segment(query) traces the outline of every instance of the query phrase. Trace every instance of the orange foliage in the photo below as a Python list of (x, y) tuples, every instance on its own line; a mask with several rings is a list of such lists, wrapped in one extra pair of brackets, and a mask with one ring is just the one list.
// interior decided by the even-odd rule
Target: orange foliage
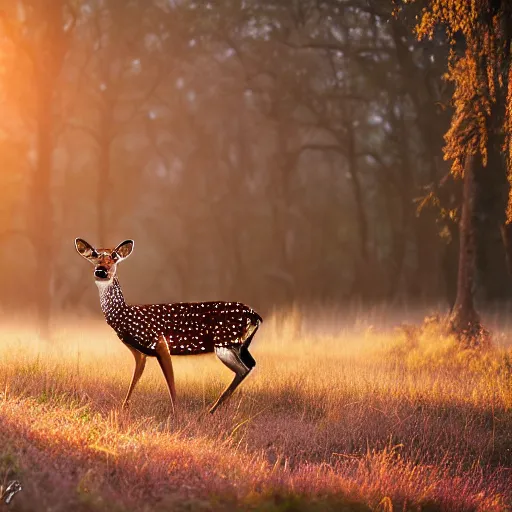
[[(452, 173), (463, 174), (463, 161), (466, 155), (480, 154), (484, 165), (487, 165), (487, 152), (489, 121), (492, 109), (499, 109), (495, 112), (499, 118), (503, 117), (503, 149), (507, 157), (506, 161), (509, 181), (512, 185), (512, 87), (510, 61), (510, 48), (512, 33), (508, 26), (512, 15), (512, 7), (509, 2), (503, 1), (498, 4), (489, 0), (430, 0), (423, 10), (416, 27), (418, 38), (433, 38), (435, 29), (441, 25), (445, 30), (451, 47), (446, 78), (454, 83), (453, 105), (455, 110), (450, 128), (445, 136), (446, 143), (444, 154), (446, 160), (452, 160)], [(510, 193), (507, 211), (507, 222), (512, 222), (512, 193)], [(464, 52), (457, 46), (462, 36), (465, 44)], [(405, 0), (406, 4), (416, 0)]]

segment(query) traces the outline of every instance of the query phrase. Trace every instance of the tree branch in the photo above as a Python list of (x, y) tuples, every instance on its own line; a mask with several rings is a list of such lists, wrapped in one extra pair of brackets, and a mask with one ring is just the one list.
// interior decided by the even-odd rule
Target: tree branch
[(69, 128), (69, 129), (82, 131), (89, 135), (97, 144), (100, 148), (103, 142), (100, 138), (98, 133), (93, 130), (92, 128), (85, 125), (77, 124), (70, 121), (62, 124), (63, 128)]
[(365, 54), (382, 54), (390, 56), (394, 53), (391, 48), (361, 47), (357, 48), (350, 44), (335, 43), (327, 42), (310, 42), (302, 44), (296, 44), (281, 40), (277, 40), (277, 42), (283, 45), (296, 50), (319, 50), (333, 52), (338, 52), (343, 54), (350, 53), (356, 55)]

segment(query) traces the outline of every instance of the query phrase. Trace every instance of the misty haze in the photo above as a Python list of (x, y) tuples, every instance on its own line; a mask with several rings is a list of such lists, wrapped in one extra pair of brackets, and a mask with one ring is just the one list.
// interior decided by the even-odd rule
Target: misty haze
[(512, 509), (512, 6), (505, 0), (287, 0), (208, 1), (170, 0), (0, 0), (0, 510), (49, 512), (84, 511), (381, 511), (508, 511)]

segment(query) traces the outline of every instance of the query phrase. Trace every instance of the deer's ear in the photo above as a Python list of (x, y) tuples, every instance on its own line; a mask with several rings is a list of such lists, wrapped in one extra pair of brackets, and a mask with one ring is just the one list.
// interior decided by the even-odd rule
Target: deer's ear
[(134, 241), (132, 240), (125, 240), (117, 246), (114, 250), (112, 254), (118, 256), (114, 259), (117, 259), (119, 261), (126, 259), (132, 253), (134, 246)]
[(97, 254), (95, 250), (89, 243), (84, 240), (80, 238), (76, 238), (75, 241), (75, 246), (77, 251), (80, 255), (86, 259), (89, 259), (93, 254)]

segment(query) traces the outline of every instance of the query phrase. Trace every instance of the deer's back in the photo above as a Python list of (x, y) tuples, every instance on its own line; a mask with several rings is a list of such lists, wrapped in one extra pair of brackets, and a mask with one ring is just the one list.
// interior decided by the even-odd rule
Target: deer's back
[(256, 325), (261, 321), (261, 317), (249, 307), (241, 303), (235, 302), (200, 302), (196, 303), (182, 303), (130, 306), (125, 317), (124, 336), (119, 335), (123, 341), (152, 356), (159, 336), (163, 335), (167, 341), (171, 354), (176, 355), (187, 355), (212, 352), (216, 346), (231, 346), (241, 343), (247, 330), (250, 325)]

